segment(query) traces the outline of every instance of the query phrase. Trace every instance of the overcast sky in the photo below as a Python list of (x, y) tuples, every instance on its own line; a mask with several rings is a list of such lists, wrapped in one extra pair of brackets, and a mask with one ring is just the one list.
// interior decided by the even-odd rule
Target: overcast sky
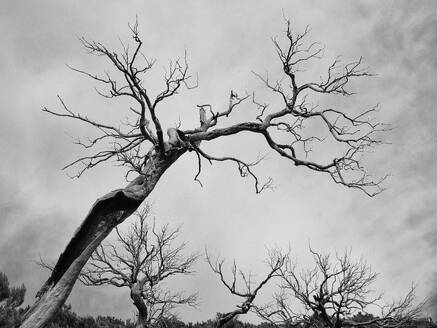
[[(49, 116), (39, 110), (44, 106), (59, 108), (56, 95), (60, 93), (71, 109), (94, 118), (124, 119), (125, 103), (104, 100), (94, 92), (94, 83), (68, 69), (65, 63), (94, 72), (101, 72), (109, 65), (104, 59), (87, 55), (76, 38), (83, 36), (117, 47), (119, 38), (130, 41), (127, 24), (138, 17), (146, 55), (157, 59), (156, 76), (160, 75), (169, 58), (180, 56), (187, 49), (191, 70), (199, 74), (199, 89), (184, 92), (162, 109), (170, 127), (180, 120), (185, 127), (196, 121), (196, 104), (209, 103), (218, 108), (226, 104), (230, 90), (263, 92), (261, 83), (251, 72), (277, 72), (281, 69), (270, 39), (284, 30), (283, 13), (291, 19), (293, 28), (302, 31), (308, 24), (311, 28), (310, 39), (326, 46), (325, 56), (316, 68), (320, 69), (338, 55), (348, 61), (363, 56), (367, 67), (378, 75), (352, 85), (357, 94), (348, 100), (338, 99), (339, 109), (366, 108), (380, 104), (379, 118), (396, 128), (384, 137), (390, 144), (381, 147), (367, 157), (368, 170), (375, 175), (391, 174), (384, 193), (373, 198), (335, 184), (327, 176), (299, 168), (273, 154), (259, 168), (260, 175), (274, 178), (276, 189), (256, 196), (251, 182), (240, 178), (232, 165), (205, 166), (202, 174), (203, 188), (193, 181), (196, 170), (196, 157), (187, 154), (166, 173), (150, 197), (158, 221), (176, 226), (183, 224), (182, 238), (190, 243), (189, 250), (202, 252), (205, 247), (213, 254), (238, 262), (243, 269), (252, 271), (262, 278), (266, 247), (291, 247), (298, 264), (309, 266), (308, 244), (321, 251), (331, 252), (351, 247), (356, 258), (363, 256), (380, 276), (376, 287), (385, 290), (387, 299), (399, 297), (407, 292), (413, 281), (418, 285), (418, 297), (433, 299), (437, 284), (437, 170), (436, 52), (437, 36), (437, 7), (434, 1), (108, 1), (7, 1), (0, 8), (1, 45), (0, 60), (0, 151), (0, 270), (5, 272), (13, 284), (23, 283), (28, 287), (27, 302), (32, 302), (33, 296), (49, 274), (33, 263), (40, 257), (54, 262), (97, 197), (125, 185), (123, 169), (109, 165), (97, 168), (72, 181), (61, 168), (82, 153), (68, 135), (85, 135), (89, 132), (82, 125)], [(183, 319), (193, 321), (211, 318), (218, 312), (232, 310), (235, 303), (201, 259), (194, 277), (178, 281), (177, 287), (190, 291), (198, 291), (201, 299), (199, 309), (179, 310)], [(69, 301), (77, 312), (131, 318), (134, 310), (127, 292), (110, 288), (86, 288), (77, 283)], [(268, 150), (254, 139), (239, 137), (218, 143), (214, 149), (223, 154), (228, 151), (252, 158)], [(427, 311), (437, 319), (437, 297)], [(267, 301), (271, 291), (266, 289), (259, 301)], [(153, 88), (163, 81), (152, 78)]]

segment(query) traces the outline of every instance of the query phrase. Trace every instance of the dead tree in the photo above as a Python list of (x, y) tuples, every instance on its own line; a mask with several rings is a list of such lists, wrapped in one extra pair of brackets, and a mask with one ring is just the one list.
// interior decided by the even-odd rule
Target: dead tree
[(243, 299), (242, 303), (238, 305), (236, 310), (225, 313), (219, 313), (217, 317), (216, 326), (218, 327), (222, 327), (227, 323), (236, 318), (240, 315), (248, 313), (252, 308), (256, 297), (260, 291), (271, 279), (275, 277), (285, 263), (287, 256), (276, 252), (275, 254), (280, 256), (271, 256), (268, 258), (270, 270), (263, 280), (256, 284), (252, 279), (252, 274), (243, 272), (244, 271), (238, 269), (235, 260), (233, 263), (231, 271), (231, 278), (228, 282), (223, 271), (224, 260), (217, 260), (213, 262), (207, 252), (206, 254), (206, 258), (209, 265), (213, 272), (219, 276), (221, 282), (231, 294), (239, 297)]
[(336, 255), (333, 261), (330, 256), (310, 250), (315, 263), (314, 269), (299, 271), (287, 255), (286, 265), (280, 268), (278, 275), (281, 279), (280, 292), (275, 295), (273, 302), (262, 307), (257, 307), (256, 312), (261, 318), (277, 326), (308, 327), (328, 327), (332, 328), (353, 327), (378, 327), (391, 328), (404, 327), (419, 316), (423, 303), (414, 306), (415, 292), (413, 285), (404, 298), (396, 302), (384, 303), (381, 294), (376, 293), (372, 288), (377, 276), (368, 264), (361, 259), (357, 261), (353, 261), (348, 250), (342, 256)]
[(179, 234), (179, 229), (172, 230), (167, 225), (157, 228), (154, 223), (151, 227), (146, 223), (151, 208), (147, 206), (135, 214), (137, 220), (131, 225), (130, 229), (125, 235), (115, 228), (117, 239), (115, 243), (111, 243), (99, 246), (92, 255), (86, 266), (82, 271), (79, 278), (82, 283), (88, 286), (94, 286), (109, 285), (117, 287), (130, 288), (130, 296), (138, 312), (136, 327), (141, 328), (149, 327), (150, 325), (163, 319), (172, 317), (172, 310), (179, 305), (195, 305), (196, 294), (187, 295), (171, 292), (162, 286), (162, 282), (175, 275), (192, 274), (192, 267), (198, 255), (183, 256), (186, 243), (174, 244)]
[[(198, 104), (199, 125), (189, 129), (165, 127), (161, 124), (159, 108), (169, 98), (175, 96), (184, 88), (189, 89), (198, 85), (192, 82), (186, 56), (171, 62), (167, 70), (162, 91), (153, 96), (144, 78), (156, 63), (142, 54), (142, 43), (137, 23), (130, 27), (133, 37), (133, 48), (122, 43), (123, 49), (119, 52), (110, 50), (103, 43), (81, 39), (83, 45), (89, 53), (106, 59), (116, 72), (100, 74), (71, 68), (101, 85), (96, 91), (105, 98), (125, 98), (130, 100), (132, 105), (122, 114), (129, 119), (123, 124), (112, 125), (75, 112), (59, 97), (61, 108), (60, 112), (44, 107), (43, 111), (60, 118), (69, 119), (95, 128), (98, 136), (75, 141), (89, 153), (66, 166), (78, 168), (77, 176), (106, 161), (115, 161), (126, 168), (132, 179), (127, 186), (110, 192), (96, 201), (59, 258), (50, 276), (37, 295), (37, 300), (28, 313), (22, 328), (42, 327), (65, 301), (86, 262), (102, 241), (114, 228), (132, 214), (149, 195), (165, 172), (179, 157), (188, 152), (196, 155), (198, 165), (197, 180), (201, 171), (202, 159), (211, 162), (229, 162), (234, 164), (241, 176), (253, 179), (255, 191), (259, 193), (270, 186), (271, 180), (262, 183), (254, 171), (254, 166), (259, 163), (259, 159), (249, 162), (233, 156), (218, 156), (206, 152), (202, 146), (224, 137), (236, 138), (245, 132), (259, 136), (259, 142), (264, 144), (277, 154), (296, 166), (326, 174), (337, 184), (360, 190), (371, 196), (375, 195), (382, 191), (381, 183), (383, 179), (373, 179), (360, 162), (361, 154), (381, 143), (377, 135), (388, 127), (383, 124), (373, 121), (376, 107), (357, 112), (331, 108), (321, 108), (315, 105), (314, 96), (333, 95), (349, 96), (354, 93), (349, 89), (349, 81), (370, 75), (362, 66), (362, 59), (343, 65), (338, 58), (328, 67), (324, 77), (319, 82), (303, 81), (298, 76), (300, 70), (313, 60), (320, 58), (323, 49), (316, 43), (306, 43), (308, 28), (301, 34), (293, 33), (288, 21), (282, 38), (272, 40), (282, 67), (282, 77), (273, 81), (267, 76), (258, 75), (263, 83), (282, 104), (273, 106), (260, 102), (252, 93), (241, 96), (231, 90), (228, 107), (218, 110), (209, 104)], [(257, 110), (253, 117), (238, 123), (226, 124), (226, 119), (242, 106), (252, 106)], [(310, 148), (316, 143), (327, 143), (323, 150), (323, 158)], [(306, 124), (316, 124), (320, 135), (312, 134), (314, 130), (306, 128)], [(327, 158), (327, 150), (332, 150)]]

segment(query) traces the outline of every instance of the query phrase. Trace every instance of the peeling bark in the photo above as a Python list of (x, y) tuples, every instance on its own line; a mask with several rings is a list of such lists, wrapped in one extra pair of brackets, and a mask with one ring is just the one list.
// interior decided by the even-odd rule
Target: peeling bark
[(124, 188), (112, 191), (97, 200), (59, 258), (49, 278), (37, 294), (38, 299), (26, 314), (25, 320), (21, 326), (23, 328), (36, 328), (43, 327), (63, 304), (69, 295), (83, 267), (93, 252), (114, 227), (121, 223), (135, 211), (154, 188), (162, 175), (187, 149), (175, 144), (174, 140), (170, 140), (165, 152), (155, 152), (148, 159), (142, 174)]

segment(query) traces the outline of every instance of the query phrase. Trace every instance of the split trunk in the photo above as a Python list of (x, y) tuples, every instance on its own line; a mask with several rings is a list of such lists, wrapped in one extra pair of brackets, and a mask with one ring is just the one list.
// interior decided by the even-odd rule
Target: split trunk
[(162, 175), (187, 149), (180, 147), (170, 147), (165, 153), (161, 152), (153, 153), (148, 160), (142, 173), (124, 188), (112, 191), (96, 201), (83, 222), (72, 238), (64, 251), (60, 256), (49, 278), (38, 293), (37, 300), (27, 313), (20, 328), (37, 328), (44, 327), (66, 300), (70, 293), (82, 269), (94, 251), (110, 232), (134, 212), (154, 188)]

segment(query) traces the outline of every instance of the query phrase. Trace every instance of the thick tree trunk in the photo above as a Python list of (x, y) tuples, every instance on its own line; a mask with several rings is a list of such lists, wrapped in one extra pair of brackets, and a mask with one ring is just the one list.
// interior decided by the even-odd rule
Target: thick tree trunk
[(83, 267), (93, 252), (114, 227), (122, 222), (135, 211), (154, 188), (162, 175), (187, 149), (182, 147), (174, 147), (170, 144), (165, 153), (153, 153), (148, 160), (142, 174), (123, 189), (114, 190), (96, 201), (90, 211), (58, 260), (51, 275), (37, 295), (38, 299), (26, 314), (24, 321), (20, 328), (38, 328), (43, 327), (63, 304), (69, 295)]
[(137, 282), (136, 284), (132, 285), (131, 287), (131, 291), (130, 295), (133, 302), (138, 311), (136, 326), (136, 328), (147, 328), (148, 315), (148, 309), (141, 295), (141, 289)]

